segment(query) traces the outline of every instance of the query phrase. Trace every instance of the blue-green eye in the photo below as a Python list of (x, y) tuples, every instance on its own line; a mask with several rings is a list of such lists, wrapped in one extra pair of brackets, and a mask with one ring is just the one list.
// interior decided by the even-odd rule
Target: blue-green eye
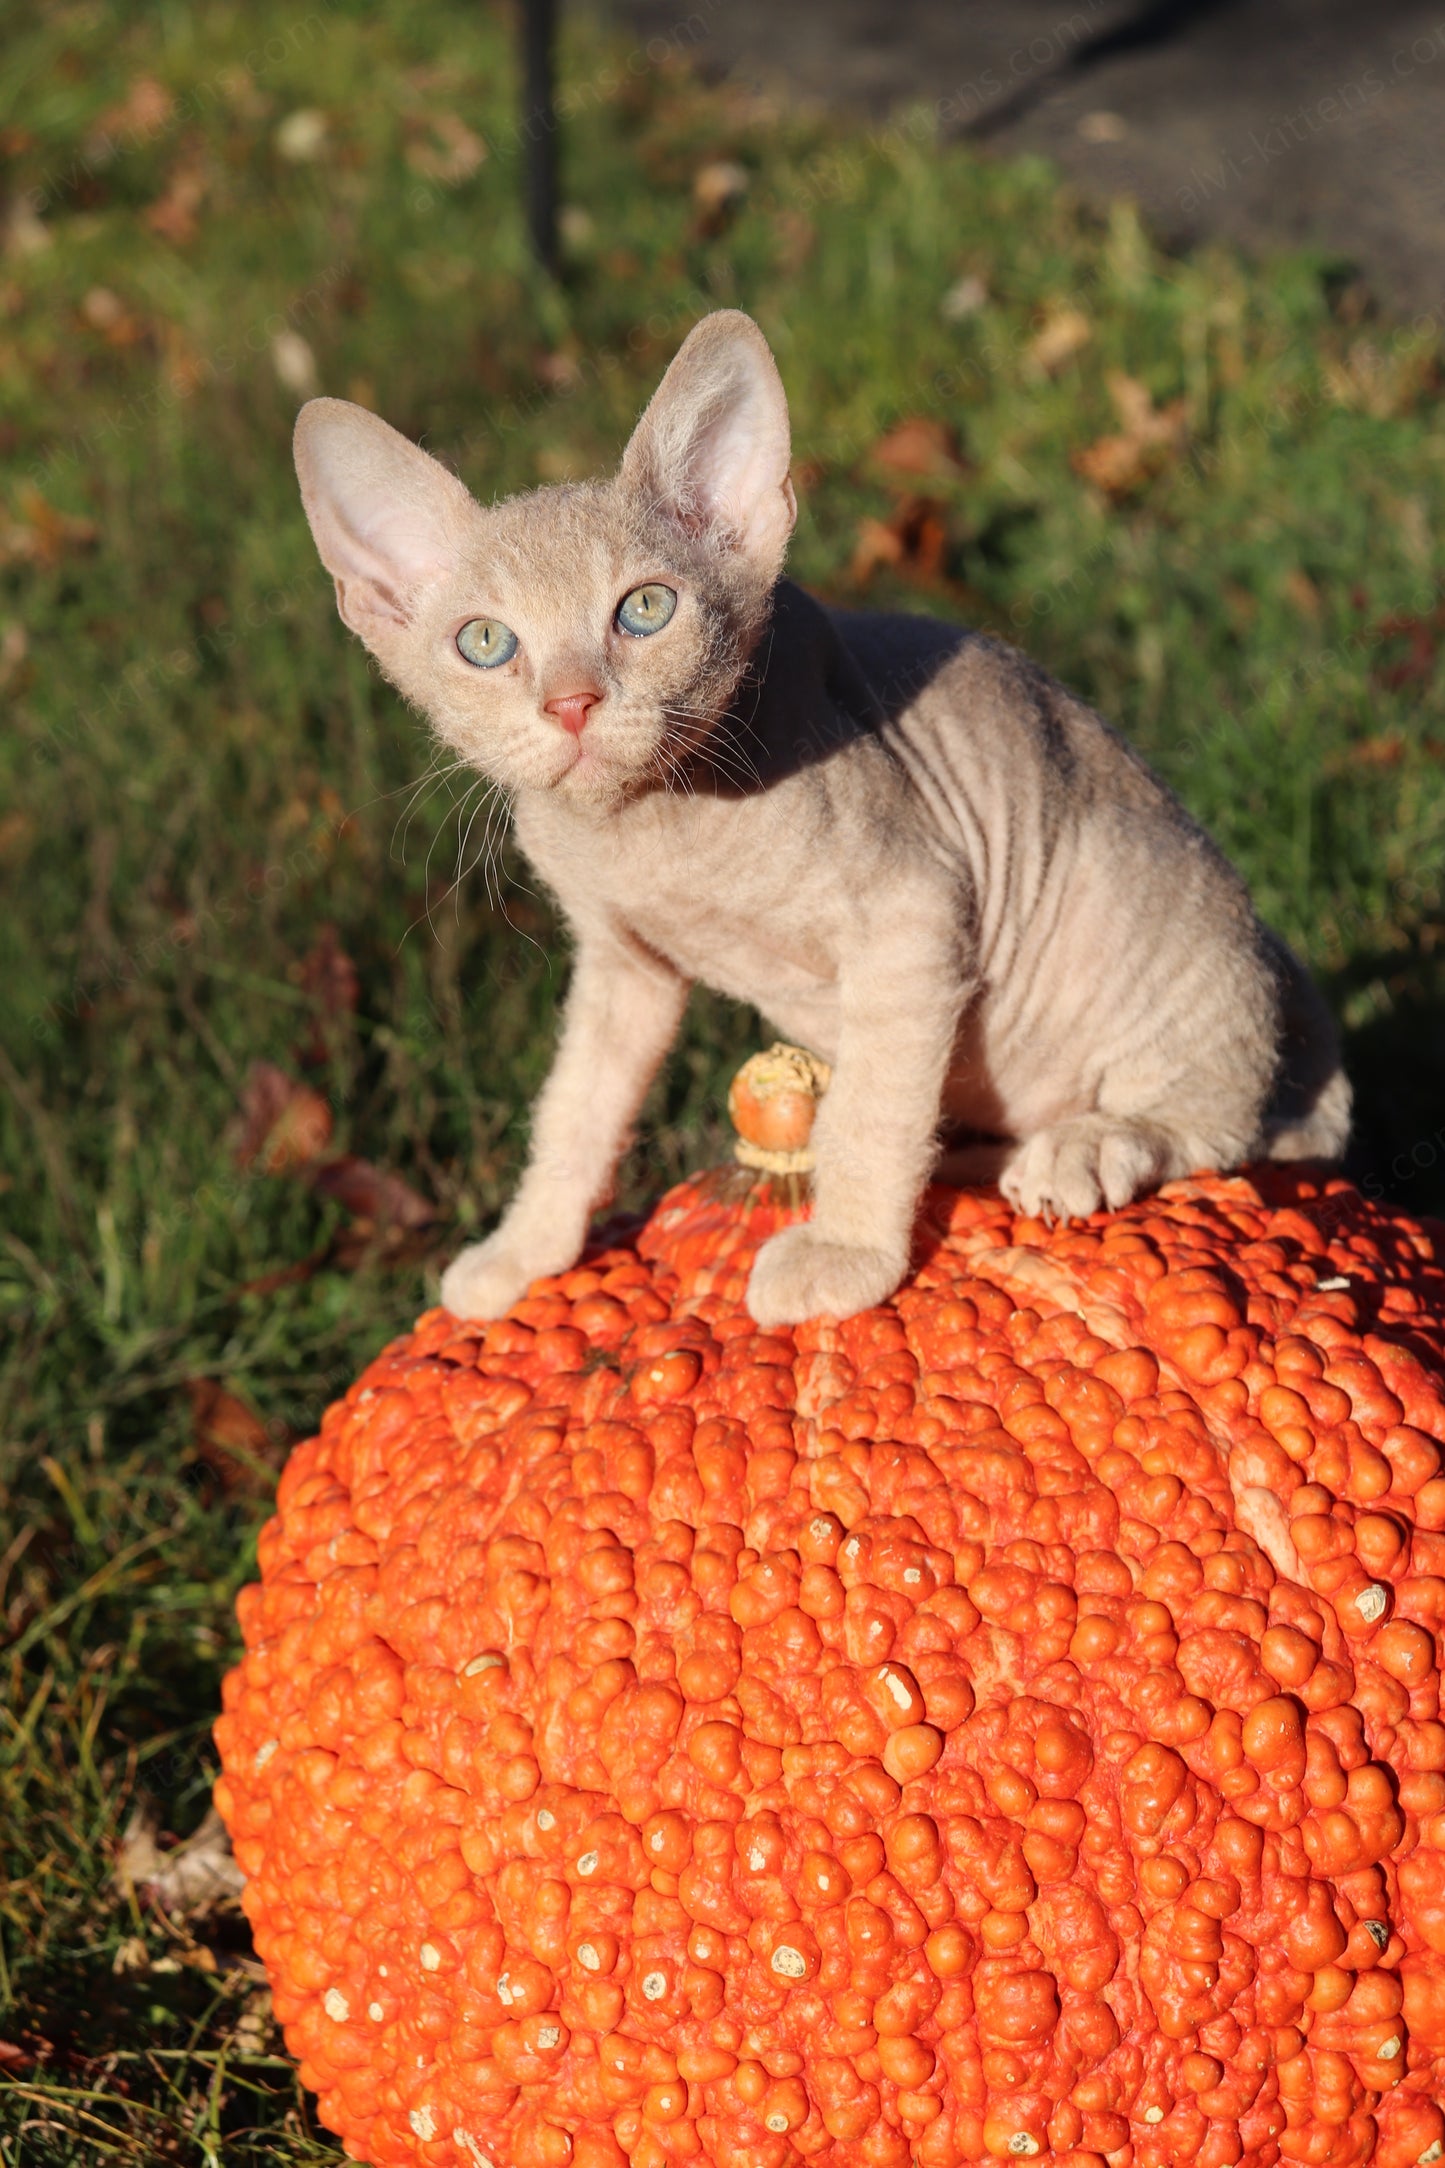
[(474, 666), (485, 669), (495, 668), (511, 660), (518, 650), (518, 640), (514, 632), (500, 621), (487, 619), (475, 619), (464, 624), (456, 635), (456, 646), (463, 657)]
[(616, 622), (621, 629), (632, 636), (643, 637), (662, 629), (671, 619), (676, 609), (677, 595), (672, 589), (657, 583), (649, 583), (630, 592), (619, 605)]

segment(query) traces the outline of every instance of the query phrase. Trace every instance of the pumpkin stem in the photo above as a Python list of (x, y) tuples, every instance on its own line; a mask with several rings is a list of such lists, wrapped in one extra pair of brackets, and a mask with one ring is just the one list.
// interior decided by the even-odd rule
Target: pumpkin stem
[(746, 1061), (733, 1078), (728, 1097), (728, 1113), (739, 1135), (733, 1150), (741, 1166), (775, 1175), (807, 1174), (814, 1166), (810, 1139), (817, 1106), (831, 1079), (831, 1067), (803, 1049), (779, 1041)]

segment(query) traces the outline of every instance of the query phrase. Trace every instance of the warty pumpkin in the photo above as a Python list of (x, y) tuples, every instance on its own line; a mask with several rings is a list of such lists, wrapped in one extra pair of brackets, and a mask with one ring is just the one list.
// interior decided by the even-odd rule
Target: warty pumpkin
[(890, 1303), (849, 1321), (760, 1333), (741, 1301), (755, 1248), (794, 1210), (777, 1185), (685, 1182), (645, 1222), (482, 1328), (433, 1310), (382, 1354), (289, 1462), (240, 1613), (247, 1653), (226, 1683), (217, 1798), (247, 1880), (244, 1900), (289, 2045), (353, 2157), (442, 2168), (948, 2167), (1014, 2157), (1078, 2168), (1414, 2167), (1445, 2156), (1445, 1727), (1438, 1708), (1445, 1601), (1445, 1270), (1427, 1231), (1337, 1181), (1275, 1170), (1179, 1183), (1127, 1210), (1063, 1228), (1018, 1218), (994, 1193), (929, 1192), (913, 1275)]

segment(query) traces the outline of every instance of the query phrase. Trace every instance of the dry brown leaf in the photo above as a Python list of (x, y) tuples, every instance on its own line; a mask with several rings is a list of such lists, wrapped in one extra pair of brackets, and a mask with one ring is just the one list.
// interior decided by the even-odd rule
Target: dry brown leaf
[(859, 522), (850, 576), (857, 585), (865, 585), (879, 569), (891, 569), (921, 584), (936, 584), (944, 577), (948, 534), (937, 504), (927, 498), (911, 497), (903, 499), (889, 521), (866, 517)]
[(469, 178), (478, 170), (487, 157), (487, 145), (454, 113), (440, 111), (429, 115), (413, 124), (416, 131), (405, 152), (407, 163), (414, 172), (448, 186), (455, 186)]
[(166, 125), (174, 109), (174, 102), (170, 91), (154, 77), (142, 74), (131, 82), (123, 98), (103, 112), (98, 123), (98, 132), (104, 136), (129, 135), (153, 135)]
[(746, 196), (750, 185), (750, 176), (746, 168), (733, 160), (716, 160), (706, 164), (696, 172), (693, 183), (693, 199), (697, 214), (697, 232), (704, 238), (714, 237), (726, 229)]
[(1393, 691), (1432, 678), (1437, 664), (1441, 637), (1445, 632), (1445, 602), (1433, 612), (1422, 615), (1404, 614), (1389, 617), (1371, 631), (1371, 641), (1375, 644), (1404, 640), (1407, 644), (1405, 654), (1393, 663), (1377, 667), (1373, 674), (1382, 686)]
[(153, 231), (176, 246), (184, 246), (194, 239), (199, 230), (198, 212), (206, 191), (205, 179), (193, 164), (183, 161), (173, 171), (162, 196), (148, 208), (144, 215), (145, 224)]
[(130, 312), (120, 297), (107, 287), (95, 286), (87, 291), (80, 305), (80, 316), (90, 328), (99, 332), (109, 345), (123, 349), (138, 343), (145, 335), (142, 321)]
[(1370, 769), (1393, 768), (1401, 763), (1406, 751), (1406, 741), (1400, 733), (1392, 733), (1385, 736), (1363, 740), (1351, 747), (1346, 756), (1346, 764), (1352, 767)]
[(225, 1829), (213, 1805), (192, 1836), (164, 1850), (159, 1843), (160, 1819), (152, 1802), (142, 1801), (130, 1817), (115, 1860), (113, 1878), (121, 1894), (127, 1898), (134, 1892), (152, 1900), (174, 1918), (196, 1918), (238, 1897), (245, 1880), (233, 1856)]
[(747, 193), (750, 183), (750, 175), (745, 167), (733, 160), (716, 160), (706, 164), (696, 171), (693, 182), (693, 199), (697, 209), (705, 215), (715, 213), (737, 203)]
[(227, 1493), (269, 1491), (275, 1471), (283, 1459), (288, 1443), (284, 1430), (274, 1434), (246, 1403), (210, 1379), (199, 1378), (186, 1381), (191, 1404), (194, 1440), (193, 1457), (197, 1463), (211, 1470)]
[(242, 1088), (239, 1126), (233, 1144), (233, 1157), (242, 1169), (256, 1163), (264, 1173), (276, 1175), (306, 1170), (322, 1156), (331, 1140), (333, 1121), (329, 1103), (317, 1092), (272, 1064), (259, 1060), (251, 1064)]
[(873, 445), (868, 456), (874, 465), (888, 473), (915, 478), (953, 480), (968, 471), (955, 430), (947, 423), (935, 417), (909, 416), (900, 421)]
[(415, 1229), (432, 1224), (439, 1216), (437, 1207), (398, 1176), (354, 1155), (341, 1155), (317, 1168), (312, 1179), (315, 1190), (336, 1200), (354, 1218), (382, 1228)]
[(318, 930), (317, 937), (301, 968), (301, 986), (329, 1020), (356, 1012), (359, 998), (359, 978), (354, 962), (341, 945), (338, 929), (333, 922), (324, 922)]
[(535, 375), (549, 390), (560, 393), (568, 393), (577, 387), (582, 379), (582, 367), (577, 355), (564, 349), (540, 353), (535, 362)]
[(1187, 402), (1180, 397), (1157, 409), (1146, 386), (1116, 370), (1108, 377), (1108, 387), (1123, 426), (1119, 432), (1102, 437), (1073, 453), (1071, 463), (1080, 475), (1115, 501), (1129, 496), (1160, 472), (1177, 454), (1185, 438)]
[(72, 550), (93, 547), (100, 533), (94, 520), (62, 512), (48, 502), (33, 484), (24, 484), (16, 494), (19, 522), (7, 522), (0, 530), (0, 562), (30, 560), (50, 568)]
[(1323, 606), (1319, 588), (1302, 567), (1294, 566), (1289, 569), (1283, 578), (1282, 586), (1285, 596), (1302, 617), (1313, 623), (1320, 622)]
[(1077, 307), (1066, 305), (1052, 310), (1026, 348), (1026, 358), (1035, 370), (1049, 376), (1057, 374), (1092, 338), (1092, 326), (1087, 316)]
[(825, 461), (815, 458), (806, 458), (794, 461), (789, 473), (796, 494), (801, 497), (816, 489), (826, 478), (829, 470)]

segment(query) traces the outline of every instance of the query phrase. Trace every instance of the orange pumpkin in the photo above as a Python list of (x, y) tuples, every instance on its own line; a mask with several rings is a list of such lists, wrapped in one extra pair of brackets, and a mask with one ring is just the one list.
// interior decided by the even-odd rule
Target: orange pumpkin
[(291, 1460), (240, 1611), (247, 1654), (226, 1685), (217, 1798), (248, 1880), (244, 1901), (300, 2071), (354, 2158), (446, 2168), (663, 2168), (671, 2163), (945, 2168), (1008, 2157), (1095, 2168), (1429, 2164), (1445, 2147), (1445, 1728), (1438, 1709), (1445, 1574), (1445, 1272), (1427, 1233), (1339, 1182), (1277, 1171), (1198, 1180), (1066, 1229), (1017, 1218), (995, 1194), (929, 1192), (913, 1275), (891, 1302), (850, 1321), (760, 1333), (741, 1303), (751, 1257), (791, 1208), (708, 1178), (671, 1191), (636, 1237), (600, 1250), (483, 1329), (434, 1310), (384, 1352)]

